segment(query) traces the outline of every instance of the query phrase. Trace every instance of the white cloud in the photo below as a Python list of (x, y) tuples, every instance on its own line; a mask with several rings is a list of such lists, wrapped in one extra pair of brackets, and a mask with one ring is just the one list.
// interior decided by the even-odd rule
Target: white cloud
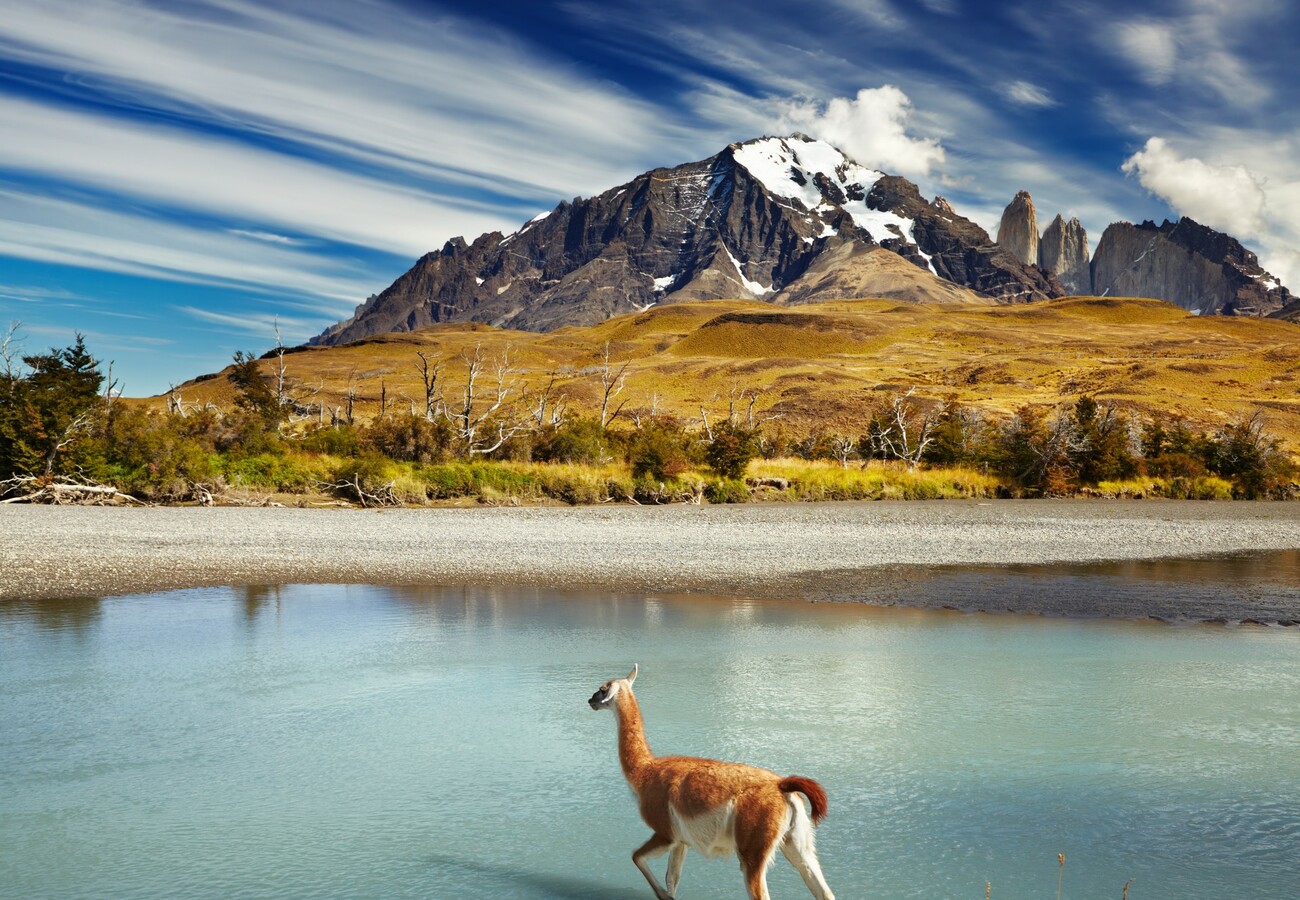
[(1031, 107), (1045, 108), (1058, 105), (1046, 89), (1040, 86), (1024, 80), (1017, 80), (1012, 82), (1002, 84), (999, 88), (999, 92), (1010, 101), (1019, 105)]
[(945, 150), (936, 138), (914, 136), (908, 133), (911, 104), (906, 94), (896, 86), (886, 85), (879, 88), (860, 90), (855, 99), (835, 98), (825, 104), (795, 100), (786, 106), (780, 121), (781, 131), (801, 130), (836, 145), (858, 162), (891, 173), (915, 178), (928, 175), (946, 162)]
[(352, 303), (374, 291), (375, 285), (365, 271), (338, 259), (200, 227), (192, 227), (125, 212), (110, 211), (67, 200), (61, 200), (0, 188), (0, 207), (5, 210), (0, 222), (0, 255), (186, 283), (224, 286), (247, 292), (288, 294), (316, 302), (322, 316), (344, 314)]
[(467, 232), (473, 235), (505, 225), (503, 217), (466, 204), (453, 204), (432, 195), (304, 160), (220, 139), (192, 135), (172, 129), (50, 107), (0, 95), (0, 133), (23, 136), (21, 140), (0, 141), (0, 167), (36, 174), (155, 203), (274, 226), (334, 240), (359, 244), (414, 257), (441, 245), (450, 235)]
[(386, 0), (364, 3), (324, 0), (288, 11), (250, 0), (202, 0), (182, 5), (160, 5), (139, 0), (44, 0), (14, 3), (4, 0), (2, 57), (76, 73), (115, 93), (126, 106), (162, 108), (228, 128), (285, 138), (336, 154), (430, 178), (448, 179), (546, 199), (602, 189), (626, 174), (648, 147), (682, 138), (663, 111), (541, 55), (493, 29), (448, 16), (420, 16)]
[(287, 343), (299, 342), (311, 337), (320, 330), (319, 321), (284, 316), (272, 313), (252, 313), (228, 314), (186, 305), (176, 305), (175, 309), (199, 321), (221, 325), (228, 328), (274, 340), (278, 329), (283, 340)]
[(1300, 178), (1300, 132), (1286, 139), (1253, 131), (1218, 127), (1205, 130), (1197, 140), (1198, 151), (1211, 161), (1181, 153), (1165, 138), (1153, 137), (1124, 163), (1123, 169), (1180, 215), (1186, 215), (1215, 229), (1225, 231), (1258, 252), (1261, 265), (1294, 291), (1300, 283)]
[(1166, 83), (1173, 77), (1178, 61), (1178, 44), (1174, 29), (1167, 23), (1144, 19), (1117, 23), (1113, 28), (1112, 37), (1118, 50), (1138, 71), (1146, 83), (1158, 86)]
[(1164, 200), (1177, 212), (1218, 230), (1225, 231), (1240, 239), (1259, 238), (1265, 234), (1265, 192), (1257, 176), (1241, 165), (1230, 166), (1212, 165), (1196, 158), (1182, 156), (1160, 137), (1151, 137), (1141, 151), (1134, 154), (1123, 163), (1122, 170), (1127, 174), (1136, 176), (1143, 187)]
[(1250, 54), (1257, 41), (1258, 28), (1265, 27), (1276, 10), (1271, 0), (1234, 0), (1230, 3), (1213, 0), (1184, 0), (1180, 9), (1163, 19), (1139, 18), (1114, 23), (1111, 28), (1099, 30), (1099, 38), (1137, 70), (1142, 81), (1151, 86), (1169, 85), (1175, 81), (1207, 87), (1239, 108), (1257, 106), (1269, 98), (1271, 92), (1263, 79), (1253, 76), (1250, 70)]

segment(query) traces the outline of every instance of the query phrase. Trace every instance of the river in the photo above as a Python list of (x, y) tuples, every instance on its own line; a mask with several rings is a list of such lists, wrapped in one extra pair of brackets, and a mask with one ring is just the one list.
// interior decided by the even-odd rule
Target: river
[[(98, 599), (0, 603), (0, 895), (7, 897), (268, 897), (645, 898), (651, 895), (628, 855), (648, 836), (617, 766), (613, 717), (585, 703), (599, 683), (641, 664), (636, 690), (655, 752), (717, 756), (817, 778), (831, 797), (817, 843), (827, 878), (840, 898), (963, 898), (1052, 897), (1060, 875), (1063, 898), (1117, 897), (1131, 878), (1130, 900), (1294, 896), (1300, 828), (1300, 628), (1189, 626), (878, 608), (845, 604), (602, 595), (523, 590), (315, 585), (202, 589)], [(735, 862), (689, 855), (679, 893), (681, 899), (744, 896)], [(775, 898), (809, 896), (779, 857), (770, 876)], [(1062, 591), (1079, 579), (1051, 572), (1043, 585)]]

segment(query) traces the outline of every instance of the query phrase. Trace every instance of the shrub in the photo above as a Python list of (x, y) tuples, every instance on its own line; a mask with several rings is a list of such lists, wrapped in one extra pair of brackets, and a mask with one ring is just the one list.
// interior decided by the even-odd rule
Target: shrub
[(548, 429), (539, 435), (533, 449), (533, 458), (544, 462), (575, 463), (597, 465), (607, 462), (610, 456), (610, 442), (605, 431), (595, 419), (578, 418), (568, 421), (557, 427)]
[(449, 424), (442, 418), (431, 421), (425, 417), (407, 414), (383, 417), (373, 421), (359, 433), (360, 446), (363, 451), (371, 451), (401, 461), (427, 463), (445, 458), (451, 446), (453, 437)]
[(759, 455), (758, 432), (729, 422), (714, 428), (713, 439), (705, 449), (705, 459), (710, 468), (723, 479), (732, 481), (742, 478), (751, 460)]
[(303, 450), (335, 456), (352, 457), (361, 452), (361, 438), (358, 429), (350, 425), (343, 424), (336, 427), (325, 427), (314, 430), (305, 435), (299, 444)]
[(706, 484), (704, 496), (708, 502), (720, 504), (725, 503), (746, 503), (751, 499), (751, 493), (748, 487), (743, 481), (732, 479), (711, 480)]
[(633, 478), (639, 481), (647, 478), (662, 482), (672, 480), (688, 471), (692, 463), (688, 452), (690, 437), (674, 420), (658, 419), (644, 425), (634, 436), (628, 449), (628, 461), (631, 466)]

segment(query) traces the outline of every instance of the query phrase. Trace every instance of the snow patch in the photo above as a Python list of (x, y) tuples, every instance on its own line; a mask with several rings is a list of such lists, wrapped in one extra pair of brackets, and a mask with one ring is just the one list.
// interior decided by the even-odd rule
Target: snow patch
[(683, 273), (679, 273), (652, 279), (657, 292), (665, 291), (677, 281)]
[(485, 279), (476, 276), (475, 278), (476, 284), (480, 286), (484, 284)]
[(758, 282), (750, 281), (744, 274), (739, 262), (726, 245), (719, 242), (730, 261), (735, 268), (741, 284), (748, 291), (753, 294), (760, 296), (774, 292), (774, 287), (770, 286), (765, 287)]
[(527, 224), (532, 225), (545, 219), (551, 215), (553, 211), (549, 210), (541, 213), (529, 220)]
[(920, 247), (918, 242), (915, 237), (914, 233), (915, 223), (912, 228), (908, 230), (907, 234), (916, 248), (917, 252), (925, 261), (930, 271), (937, 276), (938, 274), (933, 262), (933, 256), (924, 252)]

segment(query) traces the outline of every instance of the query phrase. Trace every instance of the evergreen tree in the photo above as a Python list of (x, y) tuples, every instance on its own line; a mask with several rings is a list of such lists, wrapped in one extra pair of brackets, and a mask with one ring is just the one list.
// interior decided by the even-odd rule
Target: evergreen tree
[(63, 349), (52, 348), (48, 353), (22, 357), (27, 373), (6, 372), (0, 375), (0, 472), (0, 479), (21, 475), (53, 475), (60, 471), (80, 436), (90, 429), (103, 404), (99, 391), (104, 381), (97, 362), (88, 352), (82, 334), (77, 334), (73, 345)]

